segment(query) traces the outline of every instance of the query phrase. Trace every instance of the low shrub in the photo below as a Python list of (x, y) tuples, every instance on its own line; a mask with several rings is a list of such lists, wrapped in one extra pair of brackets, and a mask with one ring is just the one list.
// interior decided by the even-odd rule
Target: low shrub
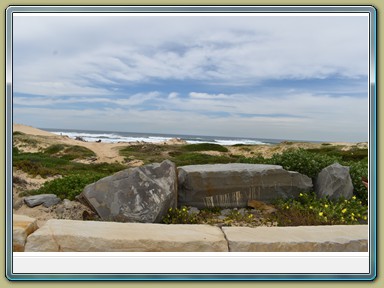
[(239, 159), (240, 162), (245, 163), (263, 164), (280, 165), (285, 169), (291, 171), (295, 171), (308, 176), (312, 178), (316, 177), (319, 172), (324, 168), (336, 162), (340, 161), (340, 158), (336, 156), (331, 156), (319, 154), (307, 151), (303, 149), (299, 149), (293, 150), (286, 151), (281, 154), (275, 154), (270, 158), (265, 158), (261, 156), (250, 158), (245, 158), (243, 157)]
[(64, 199), (74, 200), (76, 196), (80, 194), (87, 185), (93, 183), (102, 178), (106, 176), (105, 174), (97, 173), (85, 173), (81, 174), (76, 174), (67, 176), (60, 178), (44, 183), (42, 187), (39, 189), (31, 191), (30, 194), (34, 195), (39, 194), (56, 194), (59, 198)]
[(228, 152), (228, 149), (225, 147), (221, 145), (212, 143), (201, 143), (197, 144), (191, 144), (183, 146), (182, 145), (182, 150), (191, 152), (206, 151), (213, 151), (224, 152)]
[(368, 211), (368, 207), (361, 202), (355, 195), (350, 200), (340, 199), (336, 201), (332, 201), (326, 198), (319, 198), (313, 193), (300, 193), (299, 197), (284, 200), (282, 199), (277, 200), (274, 204), (278, 210), (272, 218), (272, 221), (276, 221), (279, 226), (290, 226), (313, 225), (331, 225), (358, 224), (367, 223)]
[(190, 213), (189, 212), (187, 207), (184, 206), (179, 209), (180, 208), (169, 208), (167, 215), (163, 217), (162, 222), (166, 224), (198, 224), (199, 220), (196, 214)]
[(171, 160), (174, 161), (177, 166), (191, 165), (212, 164), (220, 164), (227, 163), (236, 162), (237, 159), (236, 156), (217, 156), (198, 153), (190, 152), (174, 156)]
[(357, 162), (353, 162), (349, 163), (351, 177), (354, 189), (354, 193), (357, 197), (359, 199), (366, 205), (368, 202), (368, 192), (367, 188), (363, 185), (362, 180), (364, 178), (368, 178), (368, 163), (367, 159)]

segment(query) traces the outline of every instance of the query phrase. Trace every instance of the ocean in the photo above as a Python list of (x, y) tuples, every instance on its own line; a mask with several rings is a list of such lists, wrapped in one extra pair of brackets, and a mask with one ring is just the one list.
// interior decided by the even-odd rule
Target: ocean
[(105, 143), (132, 142), (161, 143), (174, 138), (178, 138), (185, 141), (190, 144), (207, 143), (213, 143), (223, 145), (234, 145), (238, 144), (253, 145), (277, 144), (285, 140), (269, 139), (262, 139), (246, 137), (235, 137), (213, 136), (189, 135), (148, 133), (124, 132), (119, 132), (83, 130), (69, 129), (62, 129), (42, 128), (46, 131), (59, 135), (63, 135), (75, 139), (76, 137), (80, 137), (88, 142), (95, 142), (100, 140)]

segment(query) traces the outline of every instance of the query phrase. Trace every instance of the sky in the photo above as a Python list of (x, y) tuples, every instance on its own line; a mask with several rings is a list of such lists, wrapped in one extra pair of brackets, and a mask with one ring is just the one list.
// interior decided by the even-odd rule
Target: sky
[(322, 14), (301, 16), (246, 14), (240, 16), (196, 14), (171, 16), (132, 14), (90, 16), (67, 14), (45, 16), (26, 14), (13, 14), (13, 122), (41, 128), (73, 129), (245, 137), (272, 139), (361, 142), (368, 140), (368, 106), (369, 40), (368, 17), (358, 15)]

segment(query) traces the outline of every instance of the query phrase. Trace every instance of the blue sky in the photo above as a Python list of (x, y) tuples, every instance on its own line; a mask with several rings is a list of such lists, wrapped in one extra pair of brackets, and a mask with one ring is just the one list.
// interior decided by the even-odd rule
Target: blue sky
[(368, 17), (355, 15), (262, 16), (258, 14), (241, 16), (215, 16), (210, 15), (176, 16), (74, 16), (70, 14), (45, 16), (21, 16), (16, 14), (13, 19), (13, 104), (14, 122), (44, 128), (68, 128), (119, 131), (228, 136), (282, 139), (332, 141), (368, 141)]

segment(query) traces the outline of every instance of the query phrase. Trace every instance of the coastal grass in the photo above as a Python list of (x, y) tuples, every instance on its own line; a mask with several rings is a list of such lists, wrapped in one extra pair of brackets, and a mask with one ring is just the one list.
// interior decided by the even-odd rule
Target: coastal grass
[(198, 144), (190, 144), (182, 146), (182, 150), (191, 152), (206, 151), (229, 152), (228, 148), (225, 147), (221, 145), (212, 143), (200, 143)]
[(138, 144), (125, 147), (119, 150), (120, 155), (125, 157), (126, 161), (136, 159), (142, 160), (146, 164), (156, 162), (160, 162), (167, 159), (173, 161), (178, 166), (204, 164), (231, 163), (236, 162), (239, 156), (229, 155), (231, 154), (221, 155), (212, 155), (204, 153), (208, 151), (227, 152), (229, 151), (226, 147), (216, 144), (203, 143), (201, 144), (177, 145)]

